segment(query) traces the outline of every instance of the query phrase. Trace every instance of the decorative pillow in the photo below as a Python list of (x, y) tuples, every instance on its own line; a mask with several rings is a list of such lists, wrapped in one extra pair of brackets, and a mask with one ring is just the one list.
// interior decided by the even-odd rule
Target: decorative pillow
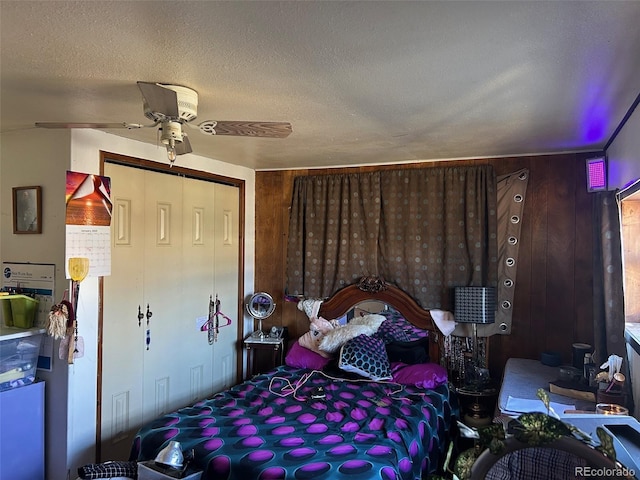
[(390, 366), (383, 341), (379, 338), (364, 335), (360, 335), (344, 343), (341, 349), (339, 357), (338, 366), (343, 371), (357, 374), (375, 381), (388, 380), (392, 378)]
[(320, 331), (323, 335), (337, 328), (338, 324), (327, 320), (321, 317), (317, 318), (312, 318), (311, 323), (312, 328), (315, 328)]
[(322, 300), (318, 299), (305, 299), (298, 302), (297, 306), (298, 310), (305, 312), (307, 316), (311, 319), (316, 317), (322, 303)]
[(348, 324), (359, 325), (363, 325), (368, 326), (377, 331), (380, 326), (386, 319), (383, 315), (377, 314), (369, 314), (364, 316), (354, 317)]
[(299, 337), (298, 342), (301, 346), (306, 348), (324, 357), (329, 358), (331, 357), (331, 354), (320, 349), (320, 344), (324, 336), (319, 330), (315, 329), (312, 324), (311, 329), (303, 335)]
[(400, 326), (396, 325), (393, 321), (389, 319), (385, 319), (380, 326), (376, 334), (386, 343), (390, 343), (395, 341), (400, 342), (408, 342), (411, 340), (409, 336)]
[(407, 364), (417, 364), (429, 362), (428, 347), (429, 337), (408, 342), (400, 342), (394, 341), (387, 344), (386, 349), (390, 362), (401, 362)]
[(316, 370), (322, 370), (330, 360), (311, 350), (302, 346), (297, 340), (292, 345), (285, 358), (285, 364), (292, 367), (299, 368), (306, 368)]
[(373, 314), (358, 318), (354, 318), (347, 324), (343, 326), (335, 328), (327, 332), (322, 339), (319, 346), (320, 350), (330, 353), (335, 353), (348, 341), (360, 335), (365, 335), (369, 336), (376, 333), (380, 325), (384, 322), (385, 318), (381, 315)]
[(412, 385), (423, 388), (434, 388), (440, 385), (445, 384), (448, 380), (448, 376), (445, 367), (435, 363), (426, 363), (409, 365), (399, 362), (395, 362), (391, 364), (391, 370), (394, 382), (404, 385)]
[(394, 309), (388, 309), (381, 312), (386, 318), (398, 328), (402, 329), (409, 338), (409, 340), (416, 340), (424, 337), (428, 335), (427, 331), (416, 326), (411, 323), (406, 319), (399, 312)]

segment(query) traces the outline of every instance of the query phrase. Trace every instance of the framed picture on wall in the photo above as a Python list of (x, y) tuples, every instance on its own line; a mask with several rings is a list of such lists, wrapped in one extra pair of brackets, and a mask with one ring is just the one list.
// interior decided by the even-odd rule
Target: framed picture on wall
[(13, 187), (13, 234), (40, 234), (42, 231), (41, 206), (41, 186), (30, 186), (26, 187)]

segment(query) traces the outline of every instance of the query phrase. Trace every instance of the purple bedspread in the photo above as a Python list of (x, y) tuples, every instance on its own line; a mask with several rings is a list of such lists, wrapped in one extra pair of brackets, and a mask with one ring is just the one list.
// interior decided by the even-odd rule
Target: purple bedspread
[[(315, 479), (420, 479), (424, 473), (433, 472), (442, 462), (452, 418), (457, 412), (457, 405), (446, 384), (430, 390), (389, 383), (331, 379), (318, 372), (313, 373), (306, 383), (298, 388), (295, 395), (282, 396), (304, 376), (310, 374), (310, 370), (282, 366), (267, 374), (260, 375), (204, 401), (154, 420), (139, 431), (133, 445), (132, 460), (151, 460), (171, 440), (179, 441), (185, 453), (193, 449), (195, 456), (194, 465), (203, 471), (202, 480)], [(323, 387), (325, 398), (313, 399), (312, 395), (318, 387)]]

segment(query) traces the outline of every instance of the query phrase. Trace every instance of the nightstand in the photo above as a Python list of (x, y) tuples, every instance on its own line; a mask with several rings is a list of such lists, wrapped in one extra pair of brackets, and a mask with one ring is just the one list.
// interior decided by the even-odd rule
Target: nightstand
[(256, 337), (250, 335), (244, 339), (244, 347), (247, 352), (248, 366), (249, 376), (254, 376), (271, 370), (284, 363), (284, 339), (281, 337), (272, 337), (268, 336)]

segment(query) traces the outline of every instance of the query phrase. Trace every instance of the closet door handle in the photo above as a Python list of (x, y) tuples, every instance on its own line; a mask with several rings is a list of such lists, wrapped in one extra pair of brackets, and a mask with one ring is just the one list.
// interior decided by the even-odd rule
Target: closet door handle
[(148, 303), (147, 307), (146, 316), (147, 321), (147, 325), (149, 325), (149, 321), (153, 314), (150, 310), (149, 305)]
[(144, 317), (144, 315), (141, 311), (141, 307), (139, 304), (138, 309), (138, 315), (137, 315), (139, 327), (141, 326), (141, 322)]
[(150, 318), (151, 318), (153, 314), (150, 310), (149, 304), (147, 304), (146, 315), (146, 321), (147, 325), (145, 342), (146, 344), (146, 349), (149, 350), (150, 345), (151, 341), (150, 322)]

